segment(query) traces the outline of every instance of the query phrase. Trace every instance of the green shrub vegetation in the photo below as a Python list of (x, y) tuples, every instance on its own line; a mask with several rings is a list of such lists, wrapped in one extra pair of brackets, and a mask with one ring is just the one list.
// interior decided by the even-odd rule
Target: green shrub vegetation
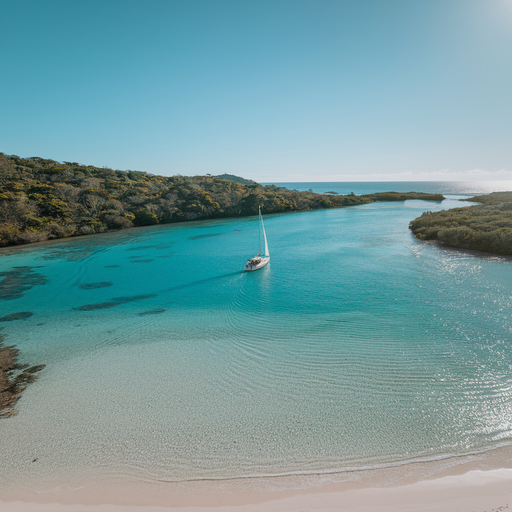
[(461, 201), (467, 201), (487, 204), (490, 205), (499, 205), (512, 202), (512, 192), (494, 192), (489, 194), (478, 196), (472, 198), (466, 199), (461, 199)]
[(512, 192), (496, 192), (488, 195), (474, 197), (468, 200), (484, 204), (433, 212), (426, 212), (410, 223), (410, 228), (415, 236), (421, 240), (436, 240), (445, 245), (504, 255), (512, 255)]
[(263, 186), (255, 182), (230, 175), (218, 177), (208, 175), (189, 177), (179, 175), (168, 177), (154, 175), (141, 171), (123, 171), (84, 165), (74, 162), (58, 162), (37, 157), (26, 158), (0, 153), (0, 246), (37, 242), (51, 239), (90, 234), (132, 227), (185, 221), (190, 220), (255, 215), (260, 204), (265, 213), (273, 213), (350, 206), (378, 201), (402, 201), (406, 199), (443, 200), (442, 196), (412, 193), (408, 194), (388, 193), (362, 196), (317, 194), (312, 192), (300, 192), (273, 185)]
[(216, 176), (219, 178), (231, 181), (238, 183), (247, 185), (252, 184), (257, 184), (257, 182), (234, 175), (225, 173), (221, 175)]

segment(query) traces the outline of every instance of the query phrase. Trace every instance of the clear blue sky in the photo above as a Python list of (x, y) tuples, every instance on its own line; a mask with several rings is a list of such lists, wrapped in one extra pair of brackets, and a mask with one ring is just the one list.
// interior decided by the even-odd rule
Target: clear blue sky
[(459, 180), (512, 179), (512, 0), (173, 0), (164, 1), (100, 0), (0, 0), (0, 151), (25, 157), (35, 156), (115, 168), (145, 170), (154, 174), (183, 175), (232, 173), (260, 181)]

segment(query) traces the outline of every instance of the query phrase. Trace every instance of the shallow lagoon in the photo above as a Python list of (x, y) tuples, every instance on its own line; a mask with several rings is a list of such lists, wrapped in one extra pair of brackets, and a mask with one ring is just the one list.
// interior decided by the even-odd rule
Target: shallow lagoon
[(417, 242), (408, 231), (408, 223), (423, 211), (460, 206), (455, 196), (443, 202), (377, 203), (351, 208), (268, 216), (264, 217), (271, 254), (271, 265), (256, 273), (242, 273), (244, 260), (257, 252), (257, 217), (144, 228), (0, 251), (0, 271), (6, 276), (26, 276), (0, 300), (1, 316), (30, 311), (32, 316), (2, 323), (6, 341), (19, 347), (23, 362), (48, 365), (19, 401), (17, 416), (0, 421), (0, 468), (0, 484), (34, 486), (46, 480), (74, 484), (92, 479), (166, 481), (339, 471), (448, 457), (512, 444), (512, 318), (512, 276), (510, 259), (447, 249)]

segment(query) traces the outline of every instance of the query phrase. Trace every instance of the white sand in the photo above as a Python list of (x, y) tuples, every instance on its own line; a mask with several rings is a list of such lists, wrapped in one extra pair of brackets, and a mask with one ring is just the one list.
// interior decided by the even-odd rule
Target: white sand
[[(463, 475), (448, 476), (434, 480), (422, 481), (409, 485), (387, 488), (370, 488), (329, 492), (317, 490), (290, 491), (288, 496), (276, 500), (273, 492), (253, 492), (230, 496), (222, 495), (223, 506), (217, 506), (220, 494), (202, 497), (203, 506), (161, 506), (97, 505), (81, 504), (13, 502), (0, 502), (0, 512), (271, 512), (276, 511), (303, 512), (320, 511), (324, 512), (339, 511), (362, 512), (499, 512), (512, 509), (512, 469), (499, 469), (491, 471), (471, 471)], [(122, 497), (117, 496), (116, 501), (122, 501)], [(149, 504), (152, 496), (147, 496)]]

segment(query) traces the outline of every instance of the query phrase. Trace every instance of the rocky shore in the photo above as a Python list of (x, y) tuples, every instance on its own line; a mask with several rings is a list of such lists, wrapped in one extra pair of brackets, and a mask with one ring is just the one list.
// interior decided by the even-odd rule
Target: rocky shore
[(2, 342), (6, 335), (0, 335), (0, 418), (15, 415), (15, 411), (14, 406), (27, 386), (29, 384), (37, 379), (37, 375), (45, 366), (44, 364), (31, 366), (18, 363), (19, 350), (12, 346), (3, 346)]

